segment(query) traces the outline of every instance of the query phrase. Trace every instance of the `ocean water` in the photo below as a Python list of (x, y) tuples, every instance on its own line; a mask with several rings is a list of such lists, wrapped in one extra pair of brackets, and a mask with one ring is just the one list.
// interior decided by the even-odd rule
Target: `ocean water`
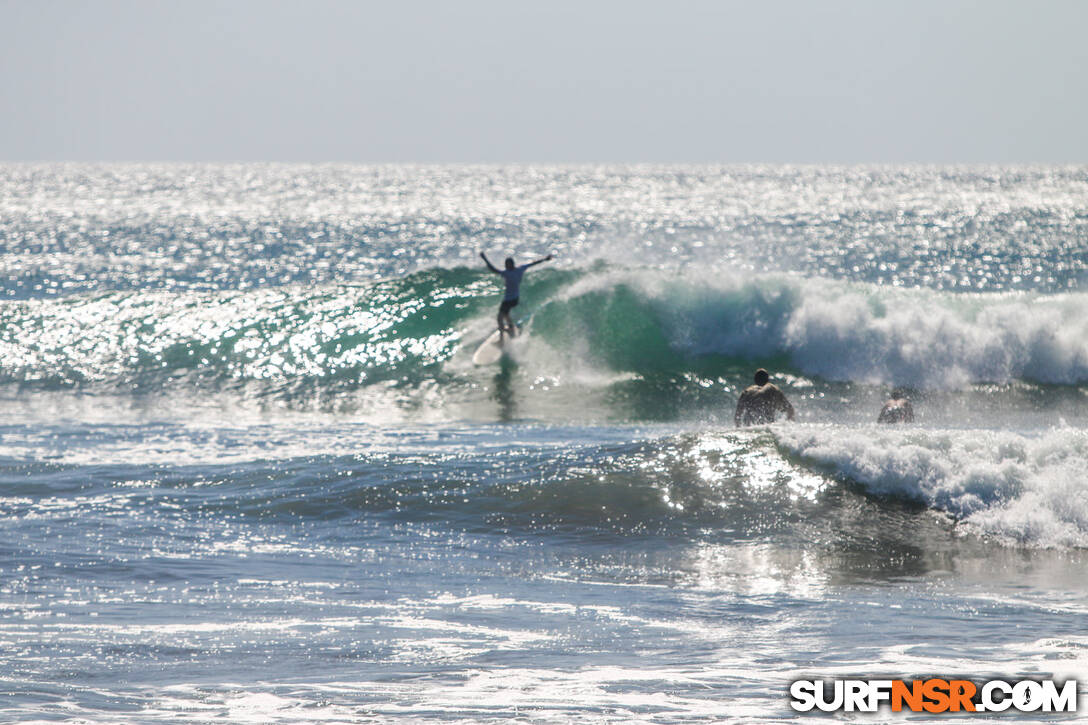
[[(1077, 678), (1088, 687), (1088, 167), (843, 167), (108, 165), (0, 164), (0, 721), (104, 723), (491, 722), (769, 722), (793, 719), (787, 688), (794, 679), (849, 677)], [(492, 330), (501, 287), (476, 254), (527, 261), (553, 251), (557, 259), (527, 272), (517, 313), (525, 331), (500, 365), (474, 367), (471, 352)], [(731, 425), (737, 395), (763, 365), (797, 408), (798, 421), (740, 430)], [(909, 426), (876, 426), (875, 417), (892, 386), (910, 387), (918, 420)]]

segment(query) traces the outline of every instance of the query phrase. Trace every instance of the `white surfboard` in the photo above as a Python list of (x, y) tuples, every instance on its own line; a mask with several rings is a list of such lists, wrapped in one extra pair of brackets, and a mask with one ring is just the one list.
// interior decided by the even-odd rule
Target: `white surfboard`
[(509, 343), (514, 335), (507, 334), (504, 338), (500, 337), (500, 330), (495, 330), (478, 348), (473, 356), (473, 362), (477, 365), (485, 365), (492, 364), (499, 361), (505, 352), (504, 345)]

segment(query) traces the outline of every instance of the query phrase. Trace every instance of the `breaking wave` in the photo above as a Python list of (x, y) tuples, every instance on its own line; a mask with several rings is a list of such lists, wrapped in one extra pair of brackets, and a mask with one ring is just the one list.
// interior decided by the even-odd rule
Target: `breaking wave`
[[(646, 376), (660, 373), (725, 375), (756, 362), (827, 380), (950, 389), (974, 383), (1022, 381), (1073, 386), (1088, 382), (1088, 294), (1041, 295), (1029, 293), (967, 294), (901, 289), (780, 275), (742, 277), (705, 270), (616, 269), (598, 265), (585, 270), (535, 270), (527, 281), (520, 310), (531, 336), (527, 357), (549, 360), (576, 358), (602, 370)], [(446, 364), (477, 344), (490, 329), (498, 285), (475, 269), (432, 269), (363, 286), (285, 287), (247, 291), (183, 292), (143, 291), (7, 302), (0, 305), (0, 381), (62, 386), (96, 382), (135, 387), (191, 379), (219, 384), (258, 382), (283, 391), (304, 384), (358, 387), (379, 383), (406, 384), (454, 380), (463, 368)]]
[(776, 430), (779, 447), (788, 455), (831, 475), (862, 485), (869, 494), (909, 499), (949, 514), (981, 532), (1020, 543), (1049, 547), (1088, 547), (1088, 490), (1083, 486), (1088, 477), (1088, 431), (1063, 427), (1035, 435), (996, 431), (847, 428), (835, 426), (806, 426)]

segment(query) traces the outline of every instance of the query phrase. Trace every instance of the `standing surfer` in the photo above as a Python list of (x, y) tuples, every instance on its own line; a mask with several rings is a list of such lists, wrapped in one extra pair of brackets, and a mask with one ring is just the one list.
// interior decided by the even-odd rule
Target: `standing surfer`
[(505, 281), (505, 291), (503, 300), (500, 306), (497, 318), (501, 341), (504, 334), (508, 333), (512, 337), (518, 333), (510, 316), (510, 310), (518, 304), (520, 284), (525, 271), (530, 267), (552, 259), (551, 253), (543, 258), (517, 267), (512, 257), (507, 257), (505, 261), (505, 269), (500, 270), (489, 261), (483, 252), (480, 252), (480, 256), (491, 271), (502, 276)]

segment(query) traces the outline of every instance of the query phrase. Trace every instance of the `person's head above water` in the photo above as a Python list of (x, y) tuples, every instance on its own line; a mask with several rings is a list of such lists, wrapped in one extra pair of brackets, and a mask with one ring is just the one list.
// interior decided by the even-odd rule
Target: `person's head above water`
[(769, 374), (765, 369), (761, 368), (756, 371), (754, 376), (754, 380), (756, 384), (761, 386), (767, 384), (769, 380)]
[(511, 257), (507, 257), (505, 260), (505, 269), (515, 269), (515, 264), (514, 259)]
[(890, 398), (894, 400), (904, 400), (909, 398), (907, 389), (903, 388), (895, 388), (891, 393)]

